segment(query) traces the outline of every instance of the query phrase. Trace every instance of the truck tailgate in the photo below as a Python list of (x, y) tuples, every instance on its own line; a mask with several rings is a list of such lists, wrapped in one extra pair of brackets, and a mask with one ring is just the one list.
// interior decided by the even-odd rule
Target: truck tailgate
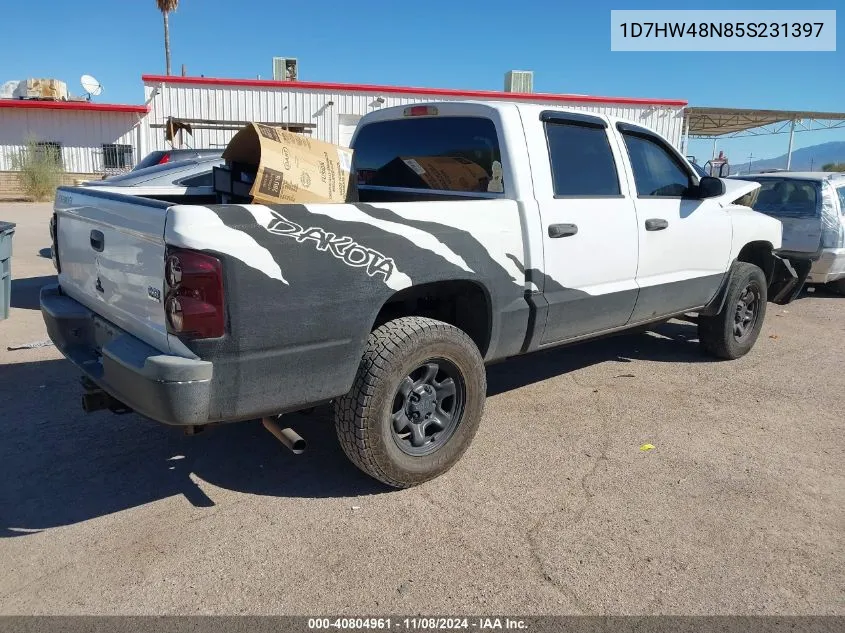
[(93, 191), (82, 186), (57, 190), (55, 208), (57, 219), (57, 246), (60, 269), (59, 282), (63, 292), (111, 322), (161, 351), (169, 351), (163, 304), (164, 267), (165, 253), (164, 232), (168, 203), (120, 194)]

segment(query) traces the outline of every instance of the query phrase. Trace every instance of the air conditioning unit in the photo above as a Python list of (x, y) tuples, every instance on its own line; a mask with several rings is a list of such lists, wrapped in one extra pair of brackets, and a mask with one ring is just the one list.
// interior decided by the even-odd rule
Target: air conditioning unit
[(276, 81), (298, 81), (298, 62), (297, 58), (273, 57), (273, 79)]
[(11, 99), (16, 98), (16, 92), (20, 83), (22, 83), (18, 80), (11, 80), (13, 81), (8, 81), (0, 85), (0, 99)]
[(15, 91), (15, 97), (22, 99), (31, 99), (44, 100), (65, 101), (69, 98), (66, 83), (62, 81), (54, 79), (48, 79), (30, 78), (20, 82)]
[(513, 70), (507, 72), (505, 76), (505, 92), (524, 93), (529, 93), (533, 92), (533, 71), (527, 71)]

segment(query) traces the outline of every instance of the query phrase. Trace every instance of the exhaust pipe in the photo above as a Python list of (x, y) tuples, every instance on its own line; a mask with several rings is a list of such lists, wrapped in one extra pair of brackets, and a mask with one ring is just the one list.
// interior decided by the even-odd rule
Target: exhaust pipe
[(291, 428), (281, 428), (274, 419), (265, 417), (262, 421), (263, 426), (285, 446), (297, 455), (304, 453), (306, 449), (307, 445), (305, 440)]

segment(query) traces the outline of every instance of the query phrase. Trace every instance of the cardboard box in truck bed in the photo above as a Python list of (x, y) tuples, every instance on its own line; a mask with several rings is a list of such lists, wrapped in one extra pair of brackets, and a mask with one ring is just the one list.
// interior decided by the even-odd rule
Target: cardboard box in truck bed
[(229, 165), (250, 165), (256, 168), (254, 181), (248, 193), (256, 203), (341, 203), (355, 200), (355, 181), (351, 178), (352, 164), (352, 150), (317, 140), (276, 127), (257, 123), (250, 123), (237, 133), (229, 143), (222, 155)]

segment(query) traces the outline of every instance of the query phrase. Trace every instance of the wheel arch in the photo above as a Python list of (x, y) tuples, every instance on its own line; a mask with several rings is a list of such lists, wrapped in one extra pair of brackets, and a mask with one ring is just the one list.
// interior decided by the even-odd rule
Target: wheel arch
[(478, 348), (482, 356), (486, 355), (491, 343), (493, 324), (492, 299), (488, 289), (478, 281), (467, 279), (437, 281), (414, 285), (396, 292), (385, 300), (376, 312), (371, 322), (370, 331), (393, 319), (410, 316), (423, 316), (446, 322), (462, 330), (471, 338)]
[(746, 243), (739, 251), (735, 261), (753, 264), (759, 267), (763, 272), (766, 278), (767, 283), (770, 284), (774, 276), (775, 262), (774, 251), (774, 247), (772, 243), (766, 240), (755, 240)]

